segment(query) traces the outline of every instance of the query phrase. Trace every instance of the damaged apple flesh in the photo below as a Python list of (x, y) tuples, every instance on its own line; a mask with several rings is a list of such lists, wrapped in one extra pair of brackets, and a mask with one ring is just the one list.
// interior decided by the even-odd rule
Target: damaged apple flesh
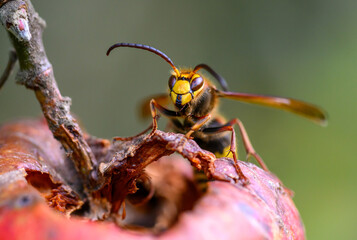
[[(80, 179), (58, 143), (54, 138), (43, 120), (28, 120), (3, 125), (0, 129), (0, 240), (4, 235), (8, 239), (47, 239), (51, 237), (61, 239), (83, 238), (90, 239), (111, 239), (115, 238), (136, 239), (294, 239), (304, 239), (304, 227), (298, 212), (290, 196), (280, 181), (274, 175), (259, 168), (253, 164), (239, 161), (240, 167), (251, 183), (245, 187), (235, 181), (237, 177), (232, 161), (227, 158), (215, 159), (214, 155), (199, 148), (194, 141), (185, 139), (183, 135), (158, 131), (126, 142), (117, 142), (110, 144), (105, 140), (88, 137), (88, 142), (97, 158), (98, 182), (90, 197), (83, 192)], [(192, 165), (205, 171), (210, 179), (207, 192), (202, 195), (196, 187), (192, 172)], [(102, 221), (93, 222), (89, 201), (100, 201), (109, 206)], [(136, 195), (142, 186), (149, 196), (152, 190), (151, 198), (141, 202), (134, 199), (145, 199), (145, 191), (141, 197)], [(126, 220), (120, 219), (125, 202)], [(150, 184), (146, 184), (141, 176), (149, 176)]]

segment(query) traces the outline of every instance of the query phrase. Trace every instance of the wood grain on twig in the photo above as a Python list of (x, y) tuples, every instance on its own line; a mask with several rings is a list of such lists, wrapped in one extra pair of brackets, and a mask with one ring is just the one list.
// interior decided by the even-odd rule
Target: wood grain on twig
[(77, 170), (77, 174), (82, 180), (85, 186), (85, 191), (88, 196), (95, 186), (94, 174), (92, 174), (95, 158), (90, 149), (76, 120), (72, 115), (70, 111), (70, 106), (71, 102), (70, 98), (62, 96), (57, 86), (52, 67), (46, 55), (42, 39), (42, 33), (45, 26), (45, 22), (37, 13), (29, 0), (12, 0), (1, 6), (0, 11), (0, 18), (5, 28), (8, 32), (12, 43), (17, 53), (20, 65), (20, 69), (17, 75), (17, 82), (34, 91), (42, 109), (43, 113), (54, 136), (62, 145), (66, 151), (68, 156), (73, 162)]

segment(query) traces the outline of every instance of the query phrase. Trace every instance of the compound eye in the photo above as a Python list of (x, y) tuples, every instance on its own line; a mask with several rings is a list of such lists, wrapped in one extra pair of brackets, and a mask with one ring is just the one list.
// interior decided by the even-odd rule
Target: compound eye
[(203, 78), (201, 77), (198, 77), (194, 78), (191, 82), (190, 87), (191, 85), (191, 90), (196, 91), (198, 90), (203, 86), (204, 82)]
[(176, 76), (172, 75), (171, 75), (168, 82), (169, 88), (172, 89), (173, 88), (175, 84), (177, 79), (176, 80)]

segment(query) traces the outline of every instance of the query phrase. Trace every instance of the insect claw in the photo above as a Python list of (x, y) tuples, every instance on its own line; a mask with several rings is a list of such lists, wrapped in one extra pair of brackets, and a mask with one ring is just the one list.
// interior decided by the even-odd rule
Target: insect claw
[(151, 123), (150, 126), (138, 134), (134, 136), (128, 137), (114, 137), (113, 139), (113, 143), (117, 141), (130, 141), (144, 134), (150, 130), (151, 129), (152, 129), (151, 134), (155, 132), (157, 128), (157, 123), (156, 126), (155, 130), (154, 128), (154, 123)]
[[(264, 171), (270, 172), (263, 160), (255, 151), (253, 147), (243, 124), (238, 118), (236, 118), (224, 124), (221, 116), (214, 110), (218, 105), (218, 98), (224, 98), (271, 107), (291, 112), (307, 118), (322, 125), (327, 121), (326, 113), (321, 109), (313, 105), (295, 99), (244, 93), (228, 91), (227, 81), (212, 69), (212, 68), (205, 64), (199, 64), (193, 70), (189, 69), (179, 70), (174, 64), (169, 57), (162, 52), (150, 46), (140, 44), (126, 43), (118, 43), (111, 46), (107, 52), (107, 56), (114, 48), (123, 47), (127, 47), (140, 49), (151, 52), (165, 60), (174, 70), (169, 79), (168, 85), (170, 92), (168, 96), (158, 95), (150, 100), (150, 110), (152, 118), (152, 123), (147, 131), (151, 130), (150, 136), (154, 134), (158, 128), (158, 120), (161, 115), (167, 117), (172, 124), (172, 129), (180, 133), (187, 133), (180, 140), (179, 144), (183, 147), (188, 140), (194, 139), (203, 146), (205, 150), (217, 151), (216, 142), (222, 140), (222, 146), (224, 151), (229, 145), (224, 142), (228, 135), (219, 133), (229, 131), (232, 133), (231, 138), (230, 148), (226, 156), (228, 158), (232, 155), (237, 176), (233, 177), (235, 182), (245, 186), (249, 184), (249, 180), (244, 174), (239, 166), (236, 148), (236, 137), (233, 125), (238, 125), (246, 152), (246, 160), (249, 161), (252, 156)], [(218, 89), (197, 72), (201, 69), (208, 71), (219, 83), (223, 91)], [(167, 102), (171, 100), (177, 110), (171, 110), (166, 108)], [(122, 140), (130, 140), (135, 137), (125, 138), (116, 137), (113, 141)], [(219, 152), (224, 154), (220, 147)], [(148, 111), (144, 111), (146, 116)]]
[(248, 178), (244, 176), (244, 178), (239, 178), (238, 180), (242, 185), (242, 186), (246, 187), (245, 186), (249, 185), (250, 182)]
[(245, 176), (244, 175), (242, 176), (238, 175), (238, 176), (233, 178), (235, 183), (238, 184), (238, 183), (242, 185), (244, 187), (250, 184), (250, 183), (249, 179)]
[(191, 137), (191, 134), (195, 131), (191, 130), (185, 134), (185, 137), (188, 139), (193, 139), (193, 137)]
[(253, 155), (251, 153), (247, 153), (246, 156), (246, 161), (249, 162), (250, 162), (250, 159)]

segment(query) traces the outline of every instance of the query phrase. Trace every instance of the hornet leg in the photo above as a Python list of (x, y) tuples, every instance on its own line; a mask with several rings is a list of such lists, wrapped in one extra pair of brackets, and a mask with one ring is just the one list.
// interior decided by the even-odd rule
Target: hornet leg
[(115, 136), (114, 141), (120, 140), (121, 141), (128, 141), (133, 139), (145, 133), (151, 129), (152, 129), (151, 133), (149, 134), (152, 134), (158, 129), (157, 120), (159, 117), (157, 110), (163, 115), (169, 118), (178, 117), (179, 117), (182, 115), (178, 112), (173, 111), (165, 108), (156, 102), (153, 98), (150, 102), (150, 109), (152, 117), (152, 123), (150, 126), (140, 133), (134, 136), (130, 137), (123, 138), (121, 137), (116, 137)]

